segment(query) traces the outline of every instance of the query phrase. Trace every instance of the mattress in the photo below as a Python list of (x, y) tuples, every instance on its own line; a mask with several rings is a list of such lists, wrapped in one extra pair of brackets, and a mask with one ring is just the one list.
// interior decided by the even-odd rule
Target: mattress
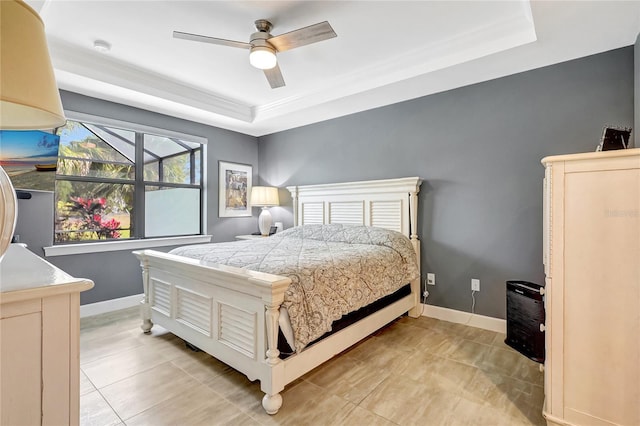
[[(286, 292), (281, 311), (283, 321), (279, 324), (291, 347), (298, 351), (331, 330), (335, 321), (396, 291), (419, 276), (415, 252), (409, 239), (401, 233), (374, 227), (332, 224), (328, 225), (308, 225), (293, 228), (263, 239), (188, 246), (175, 249), (170, 253), (218, 264), (222, 264), (289, 277), (292, 282)], [(287, 328), (290, 323), (290, 333), (287, 337)]]

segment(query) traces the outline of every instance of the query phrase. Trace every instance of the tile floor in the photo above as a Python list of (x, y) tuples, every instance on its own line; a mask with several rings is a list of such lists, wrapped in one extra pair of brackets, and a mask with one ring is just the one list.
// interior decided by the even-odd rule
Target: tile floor
[(542, 425), (543, 377), (536, 364), (507, 347), (502, 334), (423, 317), (417, 319), (401, 318), (288, 386), (283, 393), (284, 404), (277, 416), (269, 416), (262, 409), (259, 382), (250, 382), (246, 377), (202, 352), (193, 352), (178, 338), (156, 325), (149, 336), (141, 333), (137, 308), (81, 319), (81, 425), (270, 425), (275, 424), (322, 425)]

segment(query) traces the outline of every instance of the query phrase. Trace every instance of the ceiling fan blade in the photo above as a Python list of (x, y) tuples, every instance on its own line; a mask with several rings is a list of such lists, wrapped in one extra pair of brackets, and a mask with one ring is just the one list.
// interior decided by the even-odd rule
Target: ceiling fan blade
[(284, 79), (278, 64), (274, 68), (268, 69), (263, 70), (266, 77), (272, 89), (273, 89), (285, 86)]
[(173, 37), (176, 38), (207, 43), (220, 45), (239, 48), (248, 49), (252, 46), (248, 43), (223, 39), (200, 35), (182, 32), (178, 31), (173, 31)]
[(267, 41), (275, 47), (278, 52), (289, 50), (328, 39), (333, 38), (337, 36), (330, 24), (326, 21), (276, 36), (269, 38)]

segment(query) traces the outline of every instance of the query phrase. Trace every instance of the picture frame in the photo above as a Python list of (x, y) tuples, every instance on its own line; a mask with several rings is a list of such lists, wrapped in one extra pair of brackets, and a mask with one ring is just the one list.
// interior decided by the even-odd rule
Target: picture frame
[(0, 144), (2, 148), (0, 152), (0, 164), (4, 169), (16, 189), (53, 192), (55, 188), (55, 177), (58, 159), (58, 154), (60, 139), (58, 135), (47, 131), (33, 130), (0, 130)]
[(252, 187), (252, 167), (251, 165), (219, 161), (219, 217), (243, 217), (252, 216), (250, 196)]
[(603, 129), (603, 134), (600, 143), (596, 149), (596, 151), (605, 151), (621, 149), (626, 149), (630, 147), (631, 133), (632, 129), (627, 127), (605, 126)]

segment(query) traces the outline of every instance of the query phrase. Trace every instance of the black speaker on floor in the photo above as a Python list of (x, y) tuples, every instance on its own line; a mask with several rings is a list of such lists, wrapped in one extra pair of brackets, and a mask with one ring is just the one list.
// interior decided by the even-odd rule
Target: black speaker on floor
[(544, 326), (545, 320), (544, 297), (544, 286), (525, 281), (506, 281), (507, 291), (507, 334), (505, 343), (534, 361), (544, 364), (545, 356), (545, 339)]

